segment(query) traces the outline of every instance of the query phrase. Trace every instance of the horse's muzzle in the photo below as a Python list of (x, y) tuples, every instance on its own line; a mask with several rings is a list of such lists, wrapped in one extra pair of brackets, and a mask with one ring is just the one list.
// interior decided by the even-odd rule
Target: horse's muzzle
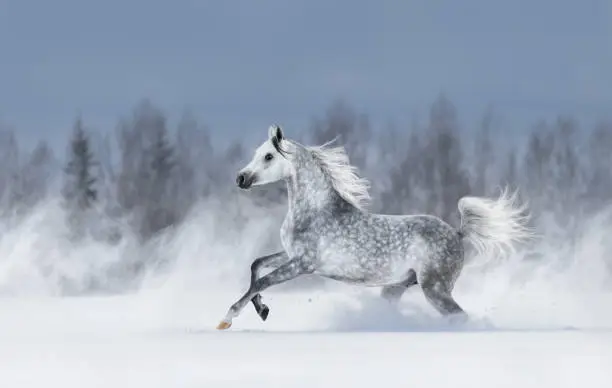
[(244, 172), (238, 175), (236, 179), (236, 182), (239, 188), (243, 189), (247, 189), (250, 188), (255, 180), (255, 174), (252, 174)]

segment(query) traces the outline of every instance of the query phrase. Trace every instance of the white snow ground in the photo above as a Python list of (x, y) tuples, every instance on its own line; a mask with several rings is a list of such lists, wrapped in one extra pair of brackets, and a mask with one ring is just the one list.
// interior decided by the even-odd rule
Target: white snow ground
[[(612, 387), (612, 291), (602, 243), (607, 233), (587, 233), (572, 259), (559, 266), (560, 249), (547, 248), (547, 258), (538, 264), (512, 260), (487, 271), (468, 267), (458, 281), (454, 296), (474, 319), (462, 327), (445, 325), (416, 287), (406, 293), (398, 310), (392, 309), (376, 296), (378, 291), (333, 283), (301, 288), (281, 287), (264, 293), (264, 300), (272, 310), (268, 322), (261, 322), (250, 305), (228, 331), (220, 332), (213, 329), (231, 304), (243, 292), (248, 273), (248, 263), (259, 250), (257, 242), (265, 229), (260, 224), (248, 225), (242, 240), (230, 235), (223, 241), (206, 237), (210, 229), (205, 218), (186, 228), (162, 248), (179, 257), (179, 265), (163, 278), (153, 278), (137, 292), (128, 295), (72, 297), (54, 297), (54, 272), (77, 277), (98, 269), (101, 261), (115, 261), (119, 254), (116, 249), (94, 244), (78, 248), (61, 245), (52, 225), (42, 217), (0, 236), (0, 331), (0, 388), (53, 387), (205, 387), (353, 387), (391, 386), (396, 387), (590, 387)], [(98, 264), (88, 266), (81, 263), (85, 258)]]
[[(612, 298), (564, 295), (551, 299), (540, 293), (531, 298), (524, 293), (511, 293), (498, 299), (497, 310), (487, 310), (486, 298), (465, 294), (461, 299), (468, 310), (488, 316), (464, 327), (445, 327), (415, 289), (405, 296), (402, 306), (408, 312), (395, 312), (363, 290), (268, 293), (265, 298), (271, 308), (270, 320), (261, 323), (250, 306), (229, 331), (219, 332), (213, 329), (235, 295), (224, 294), (145, 292), (132, 296), (67, 298), (13, 298), (0, 300), (0, 387), (243, 387), (371, 387), (375, 384), (402, 387), (610, 387), (612, 383)], [(598, 315), (594, 306), (605, 307)]]

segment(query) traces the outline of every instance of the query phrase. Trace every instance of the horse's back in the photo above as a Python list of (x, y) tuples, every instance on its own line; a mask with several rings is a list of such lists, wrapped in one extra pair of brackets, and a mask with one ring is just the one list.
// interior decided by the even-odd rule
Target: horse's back
[(419, 256), (424, 258), (443, 254), (447, 252), (452, 255), (457, 249), (462, 249), (462, 245), (460, 236), (457, 230), (440, 218), (432, 215), (417, 215), (393, 216), (377, 214), (370, 216), (378, 223), (387, 224), (389, 244), (396, 245), (399, 250), (403, 251), (412, 250), (419, 250)]

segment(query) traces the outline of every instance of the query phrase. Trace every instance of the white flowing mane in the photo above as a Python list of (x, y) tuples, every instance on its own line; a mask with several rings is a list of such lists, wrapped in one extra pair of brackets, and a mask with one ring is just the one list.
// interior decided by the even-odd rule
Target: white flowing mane
[(358, 176), (358, 170), (355, 166), (351, 165), (347, 154), (343, 146), (330, 147), (333, 141), (317, 146), (305, 146), (304, 148), (313, 155), (314, 159), (319, 163), (323, 171), (330, 179), (334, 190), (345, 200), (357, 208), (363, 210), (369, 203), (371, 198), (369, 192), (370, 184), (367, 179)]

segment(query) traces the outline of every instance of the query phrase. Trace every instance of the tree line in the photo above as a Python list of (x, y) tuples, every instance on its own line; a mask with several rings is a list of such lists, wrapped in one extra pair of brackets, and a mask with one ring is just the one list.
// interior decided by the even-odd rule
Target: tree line
[[(610, 204), (612, 189), (612, 123), (602, 122), (591, 128), (581, 127), (578, 121), (568, 116), (560, 116), (551, 121), (536, 122), (511, 144), (508, 140), (513, 135), (504, 129), (495, 110), (490, 107), (484, 110), (480, 123), (474, 128), (462, 127), (456, 107), (446, 96), (441, 95), (430, 104), (425, 120), (374, 128), (365, 112), (358, 112), (345, 101), (335, 101), (320, 115), (312, 119), (310, 126), (300, 131), (299, 138), (303, 143), (320, 144), (335, 138), (347, 149), (350, 159), (372, 183), (372, 211), (387, 213), (431, 213), (458, 225), (457, 202), (462, 195), (495, 195), (502, 186), (516, 187), (528, 202), (536, 224), (552, 220), (561, 227), (555, 232), (561, 237), (574, 238), (582, 223)], [(250, 159), (253, 146), (235, 139), (228, 147), (221, 149), (213, 144), (209, 128), (190, 113), (185, 113), (175, 127), (171, 127), (162, 109), (148, 100), (143, 100), (113, 130), (106, 132), (92, 131), (81, 116), (76, 118), (65, 156), (58, 156), (43, 140), (28, 154), (22, 150), (13, 131), (4, 127), (0, 132), (0, 209), (2, 218), (16, 222), (38, 203), (59, 192), (66, 211), (66, 220), (73, 232), (70, 238), (78, 239), (93, 229), (101, 219), (121, 219), (142, 244), (182, 223), (196, 204), (210, 198), (223, 199), (226, 207), (232, 207), (240, 196), (234, 184), (234, 174)], [(283, 184), (277, 184), (251, 194), (256, 206), (283, 206), (286, 200)], [(123, 231), (112, 229), (101, 232), (101, 237), (110, 242), (121, 241)], [(227, 215), (235, 218), (250, 216), (233, 209)], [(295, 135), (299, 129), (287, 129)]]

